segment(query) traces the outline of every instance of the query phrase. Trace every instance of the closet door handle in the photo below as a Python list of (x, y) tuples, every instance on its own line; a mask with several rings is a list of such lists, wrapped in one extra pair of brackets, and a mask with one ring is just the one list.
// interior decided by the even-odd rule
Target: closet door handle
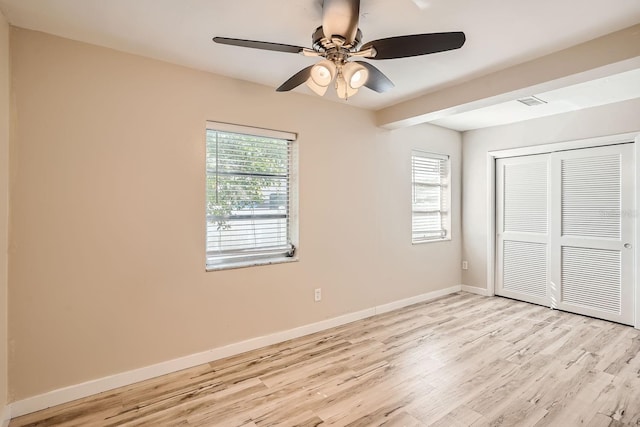
[(633, 246), (629, 243), (625, 243), (624, 246), (624, 248), (629, 249), (633, 248), (631, 247)]

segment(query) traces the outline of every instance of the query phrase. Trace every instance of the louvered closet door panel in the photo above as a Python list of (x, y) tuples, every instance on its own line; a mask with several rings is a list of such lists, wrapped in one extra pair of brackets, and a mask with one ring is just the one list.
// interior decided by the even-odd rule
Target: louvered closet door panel
[(547, 234), (547, 161), (536, 161), (532, 163), (526, 163), (504, 164), (505, 183), (504, 188), (504, 232), (523, 232)]
[(551, 245), (553, 262), (552, 285), (554, 306), (560, 309), (628, 324), (633, 324), (633, 250), (634, 174), (634, 153), (632, 144), (618, 145), (554, 153), (552, 157), (552, 179), (560, 184), (554, 188), (552, 202), (553, 212)]
[[(589, 308), (619, 315), (622, 309), (621, 298), (621, 251), (574, 247), (562, 247), (561, 252), (562, 266), (561, 270), (562, 298), (563, 303)], [(598, 268), (588, 267), (584, 266), (598, 266)]]
[(598, 156), (561, 160), (561, 178), (563, 191), (561, 200), (562, 218), (562, 234), (568, 236), (575, 236), (619, 239), (621, 231), (621, 159), (619, 154), (611, 154)]
[(543, 243), (536, 243), (520, 241), (505, 240), (503, 244), (503, 257), (504, 263), (502, 289), (507, 292), (516, 293), (533, 297), (545, 298), (547, 294), (547, 279), (548, 275), (547, 264), (547, 245)]
[(548, 283), (549, 279), (549, 261), (548, 236), (549, 222), (548, 215), (549, 207), (548, 154), (515, 158), (498, 159), (496, 164), (497, 262), (497, 279), (496, 294), (534, 303), (549, 305)]

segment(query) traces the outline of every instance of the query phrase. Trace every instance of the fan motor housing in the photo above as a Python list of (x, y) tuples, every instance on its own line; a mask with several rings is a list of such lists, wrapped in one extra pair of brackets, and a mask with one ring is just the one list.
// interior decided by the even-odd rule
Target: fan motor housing
[(345, 43), (344, 37), (335, 34), (331, 39), (325, 37), (323, 26), (319, 26), (312, 36), (312, 45), (314, 50), (318, 52), (329, 52), (334, 49), (339, 50), (345, 50), (348, 52), (356, 52), (361, 45), (362, 33), (360, 29), (357, 30), (355, 40), (351, 43)]

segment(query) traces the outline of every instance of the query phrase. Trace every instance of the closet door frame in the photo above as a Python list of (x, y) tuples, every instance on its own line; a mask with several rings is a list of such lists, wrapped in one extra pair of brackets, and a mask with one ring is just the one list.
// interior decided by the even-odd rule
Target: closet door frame
[(635, 222), (635, 231), (632, 244), (635, 248), (634, 276), (635, 280), (634, 287), (634, 327), (640, 330), (640, 284), (638, 278), (638, 268), (640, 264), (640, 217), (638, 211), (638, 201), (640, 201), (640, 163), (640, 130), (635, 132), (588, 139), (554, 143), (511, 149), (489, 151), (486, 158), (487, 172), (487, 266), (487, 295), (495, 296), (497, 270), (496, 207), (496, 159), (503, 158), (548, 153), (559, 151), (603, 146), (634, 142), (634, 159), (636, 167), (635, 180), (634, 214)]

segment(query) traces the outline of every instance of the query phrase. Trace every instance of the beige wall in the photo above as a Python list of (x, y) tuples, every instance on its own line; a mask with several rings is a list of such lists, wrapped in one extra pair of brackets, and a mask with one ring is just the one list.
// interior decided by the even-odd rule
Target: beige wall
[[(22, 29), (12, 29), (12, 69), (15, 95), (16, 131), (12, 143), (12, 252), (10, 262), (10, 390), (15, 400), (55, 389), (428, 292), (460, 284), (460, 171), (461, 139), (459, 133), (429, 126), (391, 132), (375, 128), (373, 113), (303, 95), (277, 93), (272, 89)], [(206, 273), (204, 269), (204, 132), (206, 119), (298, 132), (300, 160), (300, 262)], [(453, 161), (454, 193), (454, 238), (452, 242), (410, 245), (410, 151), (412, 147), (451, 154)], [(313, 288), (323, 288), (323, 302), (313, 303)]]
[(9, 107), (10, 103), (9, 58), (9, 26), (4, 16), (0, 12), (0, 424), (4, 406), (8, 399), (8, 384), (7, 380), (8, 374), (7, 368), (8, 346), (7, 324), (8, 318), (7, 284), (8, 272), (8, 224), (9, 180)]
[(487, 157), (488, 151), (567, 141), (640, 131), (640, 99), (620, 103), (502, 126), (466, 132), (463, 135), (463, 156), (464, 160), (463, 171), (463, 259), (468, 260), (469, 269), (463, 272), (462, 281), (467, 285), (486, 288), (487, 282)]

